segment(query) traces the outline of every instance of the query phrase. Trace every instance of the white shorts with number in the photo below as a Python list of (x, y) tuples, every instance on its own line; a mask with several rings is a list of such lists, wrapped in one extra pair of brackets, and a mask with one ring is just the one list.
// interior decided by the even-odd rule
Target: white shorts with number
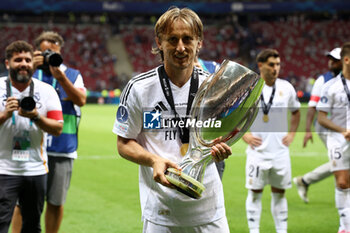
[(255, 152), (247, 154), (246, 169), (246, 189), (258, 190), (263, 189), (265, 185), (269, 184), (273, 187), (283, 189), (291, 188), (291, 166), (289, 153), (277, 154), (272, 157), (264, 158), (259, 152)]
[(350, 143), (346, 141), (342, 135), (340, 134), (336, 134), (332, 133), (332, 135), (328, 136), (327, 140), (328, 156), (331, 163), (331, 171), (348, 170), (350, 169)]

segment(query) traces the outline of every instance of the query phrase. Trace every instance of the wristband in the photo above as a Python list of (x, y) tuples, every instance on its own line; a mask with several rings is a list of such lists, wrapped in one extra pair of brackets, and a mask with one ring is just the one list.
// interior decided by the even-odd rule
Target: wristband
[(31, 120), (32, 122), (36, 122), (40, 120), (41, 119), (40, 114), (37, 114), (35, 117), (31, 118)]

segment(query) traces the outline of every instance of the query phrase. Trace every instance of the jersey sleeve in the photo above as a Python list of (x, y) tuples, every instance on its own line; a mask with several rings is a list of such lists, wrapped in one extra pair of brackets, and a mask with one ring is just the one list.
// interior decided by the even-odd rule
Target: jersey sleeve
[(320, 76), (315, 82), (312, 89), (310, 99), (308, 103), (308, 106), (311, 107), (316, 107), (316, 106), (320, 99), (322, 88), (322, 87), (324, 83), (324, 77), (322, 76)]
[(77, 78), (74, 83), (74, 87), (75, 87), (83, 91), (84, 92), (86, 92), (86, 89), (84, 84), (82, 75), (79, 73), (77, 77)]
[(329, 113), (331, 111), (331, 107), (333, 104), (332, 89), (330, 88), (332, 82), (328, 82), (322, 87), (320, 100), (317, 104), (317, 107), (316, 107), (318, 111), (321, 111)]
[(114, 133), (122, 137), (127, 138), (136, 139), (142, 128), (142, 121), (143, 117), (142, 112), (142, 106), (137, 93), (133, 85), (130, 89), (128, 84), (121, 95), (121, 103), (117, 110), (116, 117), (113, 129), (113, 133)]

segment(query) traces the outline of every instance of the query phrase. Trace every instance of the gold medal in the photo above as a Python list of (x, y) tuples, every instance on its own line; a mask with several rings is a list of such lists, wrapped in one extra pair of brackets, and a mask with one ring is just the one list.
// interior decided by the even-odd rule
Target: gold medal
[(189, 145), (190, 144), (186, 143), (182, 145), (180, 149), (181, 155), (183, 156), (187, 153)]
[(264, 122), (268, 122), (269, 120), (269, 118), (267, 114), (264, 114), (263, 116), (263, 120)]

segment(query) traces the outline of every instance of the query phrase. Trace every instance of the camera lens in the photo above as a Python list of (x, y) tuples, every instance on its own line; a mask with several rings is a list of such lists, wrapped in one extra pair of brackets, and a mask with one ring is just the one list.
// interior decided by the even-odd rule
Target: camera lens
[(31, 111), (35, 108), (36, 104), (36, 103), (32, 96), (31, 98), (30, 96), (28, 97), (24, 97), (21, 101), (20, 99), (20, 104), (19, 104), (22, 109), (26, 111)]
[(52, 66), (58, 67), (59, 66), (62, 64), (63, 60), (60, 54), (56, 53), (51, 53), (48, 57), (48, 63)]

